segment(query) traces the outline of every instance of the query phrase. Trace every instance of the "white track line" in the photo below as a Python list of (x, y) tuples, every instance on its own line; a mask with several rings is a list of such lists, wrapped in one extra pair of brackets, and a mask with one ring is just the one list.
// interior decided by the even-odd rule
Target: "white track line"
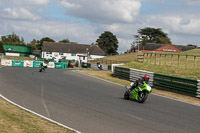
[[(177, 101), (189, 104), (193, 105), (198, 106), (200, 107), (200, 104), (196, 103), (192, 103), (184, 100), (173, 98), (168, 96), (158, 95), (160, 94), (151, 93), (154, 95), (166, 98)], [(90, 77), (102, 80), (107, 82), (121, 86), (125, 87), (123, 86), (125, 85), (123, 85), (109, 81), (104, 79), (89, 75), (76, 71), (74, 71), (72, 72), (77, 72)]]
[(50, 118), (50, 114), (47, 106), (45, 103), (43, 94), (44, 90), (43, 83), (42, 83), (41, 96), (42, 102), (46, 112), (47, 112), (48, 117)]
[(44, 119), (56, 124), (65, 128), (69, 129), (78, 133), (82, 133), (79, 131), (74, 129), (60, 123), (51, 119), (37, 113), (26, 108), (19, 105), (8, 99), (2, 95), (0, 93), (0, 97), (10, 103), (18, 107), (31, 113)]

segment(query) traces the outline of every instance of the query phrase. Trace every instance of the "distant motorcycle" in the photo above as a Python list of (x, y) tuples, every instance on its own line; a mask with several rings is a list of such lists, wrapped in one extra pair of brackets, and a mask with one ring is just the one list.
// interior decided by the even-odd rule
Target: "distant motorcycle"
[(102, 65), (98, 62), (97, 61), (97, 66), (99, 70), (103, 70)]
[(47, 64), (45, 63), (41, 63), (39, 72), (45, 71), (46, 67), (47, 69)]
[(141, 103), (145, 102), (146, 98), (147, 100), (148, 94), (150, 94), (152, 91), (152, 87), (151, 89), (150, 85), (145, 82), (142, 82), (144, 83), (138, 85), (138, 87), (137, 87), (131, 91), (131, 89), (126, 86), (125, 85), (126, 91), (124, 95), (124, 99), (128, 100), (130, 99), (134, 99), (138, 102)]
[(68, 68), (73, 68), (74, 67), (72, 63), (71, 62), (70, 60), (68, 63)]

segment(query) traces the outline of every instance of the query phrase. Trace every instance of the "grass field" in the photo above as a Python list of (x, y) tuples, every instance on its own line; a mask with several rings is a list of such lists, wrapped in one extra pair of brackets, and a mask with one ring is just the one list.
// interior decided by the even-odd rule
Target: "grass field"
[[(137, 59), (137, 55), (136, 53), (132, 53), (121, 55), (117, 55), (103, 58), (104, 62), (107, 62), (104, 60), (114, 60), (119, 62), (123, 60), (128, 61), (130, 61), (124, 65), (124, 67), (133, 68), (153, 72), (171, 75), (182, 77), (197, 79), (200, 79), (200, 57), (196, 57), (194, 65), (194, 57), (192, 56), (188, 56), (187, 67), (186, 64), (186, 54), (200, 56), (200, 49), (193, 49), (195, 50), (190, 50), (185, 52), (179, 53), (174, 55), (173, 60), (169, 52), (168, 55), (166, 57), (164, 56), (160, 58), (158, 54), (156, 60), (153, 56), (151, 60), (147, 58), (151, 58), (150, 57), (144, 56), (144, 62), (138, 62)], [(179, 66), (178, 65), (178, 55), (180, 55), (180, 59)]]

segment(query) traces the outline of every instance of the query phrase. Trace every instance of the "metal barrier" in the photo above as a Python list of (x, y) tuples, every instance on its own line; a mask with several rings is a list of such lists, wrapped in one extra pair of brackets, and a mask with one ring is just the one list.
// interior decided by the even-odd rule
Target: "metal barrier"
[(197, 80), (193, 79), (185, 78), (174, 76), (166, 75), (162, 74), (154, 73), (154, 87), (157, 88), (171, 91), (186, 94), (184, 95), (196, 96), (197, 92)]
[(195, 97), (200, 98), (200, 80), (197, 80), (198, 84), (197, 82), (197, 96)]
[(153, 86), (154, 77), (154, 73), (152, 72), (145, 71), (136, 69), (131, 69), (130, 67), (130, 81), (135, 81), (140, 78), (141, 78), (142, 76), (143, 78), (146, 73), (149, 77), (149, 81), (151, 86)]
[(128, 68), (118, 67), (114, 67), (114, 75), (119, 78), (125, 79), (130, 81), (134, 81), (141, 77), (142, 77), (146, 74), (150, 76), (150, 85), (154, 87), (159, 89), (166, 90), (183, 94), (195, 97), (200, 98), (200, 80), (186, 78), (174, 76), (162, 74), (156, 73), (140, 70)]
[(130, 69), (128, 68), (119, 67), (115, 67), (114, 71), (114, 75), (119, 78), (126, 79), (124, 80), (129, 80), (130, 82)]

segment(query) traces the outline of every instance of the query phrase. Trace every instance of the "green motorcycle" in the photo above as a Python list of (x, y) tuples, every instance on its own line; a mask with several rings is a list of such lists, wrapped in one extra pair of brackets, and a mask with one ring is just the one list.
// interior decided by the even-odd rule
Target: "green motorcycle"
[(130, 99), (134, 99), (138, 102), (141, 103), (145, 102), (146, 98), (147, 100), (148, 94), (150, 94), (152, 91), (152, 87), (151, 89), (150, 85), (145, 82), (142, 83), (137, 86), (139, 87), (134, 88), (131, 92), (131, 89), (126, 86), (125, 85), (126, 91), (124, 95), (124, 99), (128, 100)]

